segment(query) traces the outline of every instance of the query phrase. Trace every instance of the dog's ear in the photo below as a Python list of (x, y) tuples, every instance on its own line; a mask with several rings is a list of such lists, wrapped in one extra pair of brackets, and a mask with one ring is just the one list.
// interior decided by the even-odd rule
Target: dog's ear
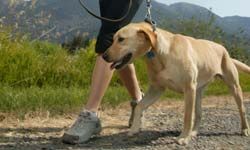
[(157, 42), (157, 35), (152, 31), (144, 27), (141, 27), (138, 31), (138, 33), (143, 33), (146, 39), (150, 41), (152, 49), (155, 50)]

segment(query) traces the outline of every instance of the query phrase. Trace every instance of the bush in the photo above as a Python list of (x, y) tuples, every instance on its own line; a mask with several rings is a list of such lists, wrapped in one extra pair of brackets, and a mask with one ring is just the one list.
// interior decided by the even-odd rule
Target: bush
[[(68, 53), (67, 50), (58, 45), (43, 41), (30, 42), (29, 39), (7, 39), (9, 32), (3, 32), (0, 40), (1, 44), (0, 51), (0, 57), (3, 59), (0, 59), (0, 84), (4, 86), (21, 87), (27, 87), (36, 86), (41, 87), (45, 86), (64, 87), (88, 87), (90, 83), (92, 72), (94, 66), (96, 55), (94, 51), (95, 41), (93, 39), (85, 49), (81, 49), (73, 54)], [(141, 59), (136, 62), (137, 69), (137, 73), (142, 82), (142, 84), (146, 84), (147, 78), (144, 62), (143, 64)], [(111, 86), (116, 86), (121, 84), (121, 83), (116, 74), (112, 81)]]
[(84, 47), (84, 48), (90, 44), (90, 39), (88, 38), (85, 37), (87, 36), (78, 35), (76, 36), (71, 40), (73, 41), (66, 42), (62, 44), (62, 47), (66, 49), (71, 53), (73, 54), (78, 50)]
[[(0, 108), (0, 112), (20, 112), (17, 114), (22, 115), (31, 111), (48, 111), (54, 114), (60, 114), (80, 110), (81, 106), (86, 102), (96, 55), (94, 51), (95, 40), (92, 40), (89, 45), (73, 54), (70, 53), (59, 45), (50, 43), (45, 41), (41, 41), (31, 42), (27, 37), (15, 35), (16, 39), (7, 28), (6, 30), (0, 30)], [(103, 100), (103, 104), (110, 106), (116, 106), (122, 102), (130, 99), (125, 89), (121, 85), (121, 83), (116, 73)], [(135, 63), (138, 78), (142, 87), (145, 91), (148, 85), (148, 81), (145, 64), (142, 59), (138, 59)], [(217, 81), (208, 87), (207, 94), (211, 95), (228, 94), (227, 90), (221, 81)], [(244, 91), (250, 91), (250, 78), (248, 74), (241, 74), (241, 84)], [(173, 98), (181, 98), (181, 95), (174, 92), (167, 91), (163, 97), (164, 98), (170, 97)]]
[(8, 34), (1, 34), (0, 61), (0, 83), (4, 85), (13, 86), (25, 87), (36, 86), (40, 87), (45, 85), (60, 86), (66, 87), (73, 86), (78, 86), (89, 85), (90, 73), (93, 67), (93, 62), (95, 55), (92, 50), (94, 45), (94, 41), (92, 41), (88, 47), (84, 50), (79, 51), (77, 54), (73, 55), (68, 54), (66, 50), (61, 47), (57, 45), (46, 42), (29, 42), (28, 40), (14, 39), (16, 40), (9, 39), (5, 40)]

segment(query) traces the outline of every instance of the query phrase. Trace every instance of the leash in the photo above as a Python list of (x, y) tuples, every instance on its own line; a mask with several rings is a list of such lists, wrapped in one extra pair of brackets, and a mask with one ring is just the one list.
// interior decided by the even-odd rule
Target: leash
[(151, 11), (152, 6), (151, 1), (152, 0), (146, 0), (147, 14), (146, 12), (145, 20), (144, 21), (148, 23), (152, 26), (153, 32), (155, 32), (157, 24), (156, 23), (152, 18)]
[(129, 4), (127, 12), (120, 18), (116, 19), (112, 19), (104, 17), (99, 16), (92, 12), (85, 4), (82, 0), (79, 0), (79, 2), (82, 7), (83, 8), (90, 14), (96, 18), (102, 20), (102, 21), (115, 22), (119, 22), (125, 19), (128, 15), (131, 9), (132, 5), (132, 0), (129, 0)]
[[(94, 17), (103, 21), (114, 22), (119, 22), (125, 19), (128, 15), (132, 7), (132, 0), (129, 0), (129, 4), (127, 12), (120, 18), (116, 19), (112, 19), (104, 17), (99, 16), (92, 12), (85, 4), (82, 0), (79, 0), (79, 2), (82, 7), (83, 8), (91, 15)], [(156, 23), (152, 18), (151, 12), (152, 6), (151, 0), (146, 0), (146, 4), (147, 12), (145, 18), (145, 20), (144, 21), (148, 23), (152, 26), (153, 32), (157, 31), (156, 30), (157, 23), (156, 25)], [(147, 58), (151, 59), (155, 57), (154, 51), (150, 50), (146, 53)]]
[[(83, 8), (91, 15), (98, 19), (105, 21), (112, 22), (119, 22), (123, 20), (128, 16), (130, 11), (131, 11), (132, 5), (132, 1), (134, 0), (129, 0), (129, 4), (127, 12), (120, 18), (116, 19), (112, 19), (104, 17), (99, 16), (94, 13), (87, 7), (83, 1), (84, 0), (79, 0), (79, 2), (82, 7)], [(152, 20), (151, 11), (152, 6), (151, 1), (152, 0), (146, 0), (147, 13), (145, 17), (145, 20), (144, 21), (152, 25), (153, 31), (157, 30), (156, 29), (156, 22)]]
[[(156, 26), (157, 26), (156, 22), (152, 19), (151, 10), (152, 7), (151, 0), (146, 0), (147, 14), (146, 13), (145, 19), (144, 21), (150, 24), (153, 30), (154, 33), (156, 30)], [(155, 54), (151, 48), (146, 54), (146, 57), (151, 60), (152, 59), (155, 57)]]

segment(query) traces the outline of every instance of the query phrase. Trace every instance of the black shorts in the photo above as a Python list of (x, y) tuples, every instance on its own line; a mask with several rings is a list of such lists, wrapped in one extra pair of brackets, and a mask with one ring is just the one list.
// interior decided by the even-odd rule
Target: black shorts
[[(98, 35), (95, 49), (96, 53), (100, 54), (105, 52), (111, 45), (113, 41), (113, 35), (121, 28), (129, 24), (135, 15), (139, 7), (142, 2), (142, 0), (132, 0), (132, 6), (130, 11), (128, 15), (124, 20), (117, 22), (112, 22), (102, 21), (100, 30)], [(99, 0), (101, 17), (104, 17), (113, 19), (117, 19), (122, 17), (127, 12), (129, 3), (129, 0)]]

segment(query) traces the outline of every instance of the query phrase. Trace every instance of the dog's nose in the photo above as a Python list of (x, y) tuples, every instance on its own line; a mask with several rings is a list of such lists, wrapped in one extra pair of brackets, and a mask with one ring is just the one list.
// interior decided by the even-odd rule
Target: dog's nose
[(109, 59), (107, 58), (109, 58), (107, 53), (104, 53), (102, 56), (102, 57), (105, 61), (109, 62)]

